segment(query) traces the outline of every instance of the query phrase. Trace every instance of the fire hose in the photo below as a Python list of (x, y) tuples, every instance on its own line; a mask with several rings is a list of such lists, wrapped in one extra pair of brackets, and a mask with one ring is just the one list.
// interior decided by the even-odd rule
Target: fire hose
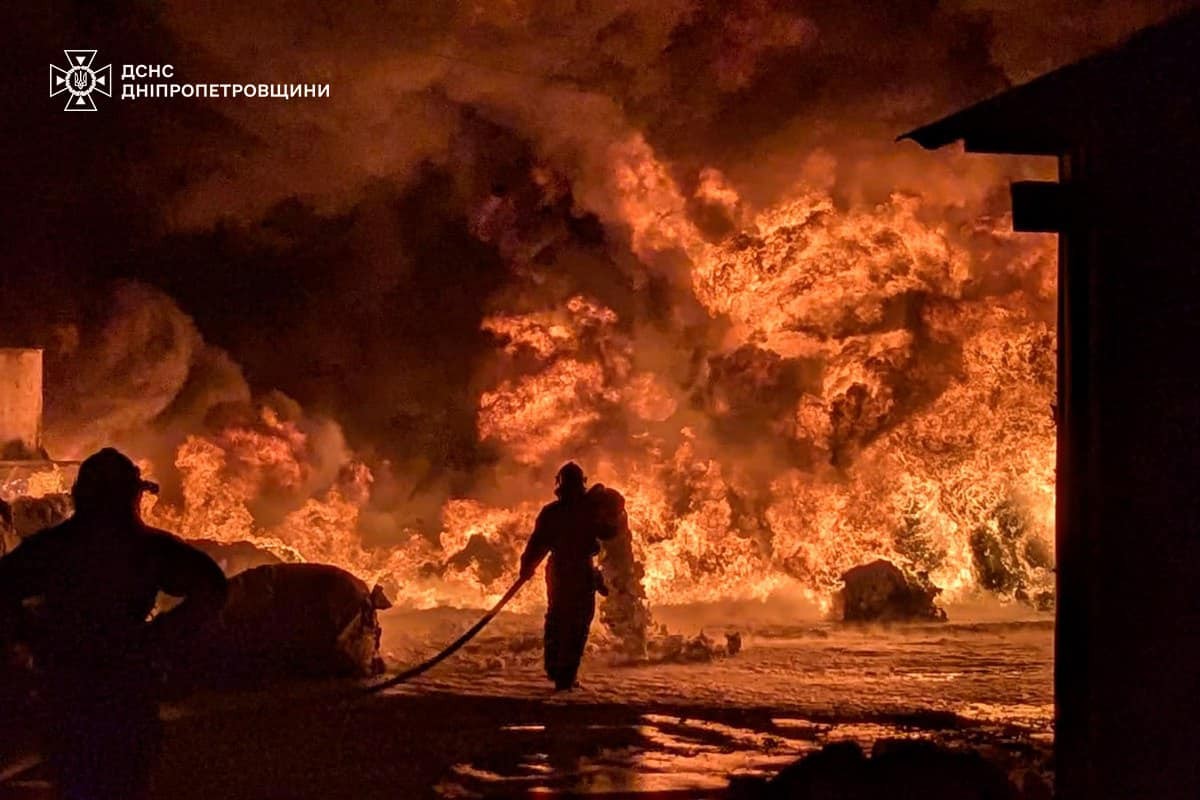
[(514, 583), (489, 611), (472, 626), (444, 649), (429, 659), (381, 682), (362, 689), (364, 694), (374, 694), (408, 681), (424, 673), (452, 655), (468, 642), (493, 620), (496, 615), (508, 604), (529, 579), (520, 576)]

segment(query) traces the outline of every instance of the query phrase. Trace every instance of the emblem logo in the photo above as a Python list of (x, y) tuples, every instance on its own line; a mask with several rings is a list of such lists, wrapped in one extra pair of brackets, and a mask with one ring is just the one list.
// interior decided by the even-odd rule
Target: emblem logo
[(94, 111), (98, 109), (91, 95), (95, 92), (110, 98), (112, 89), (112, 64), (96, 69), (91, 68), (97, 52), (97, 50), (63, 50), (66, 56), (68, 67), (64, 69), (55, 65), (50, 65), (50, 98), (66, 92), (68, 95), (64, 111)]

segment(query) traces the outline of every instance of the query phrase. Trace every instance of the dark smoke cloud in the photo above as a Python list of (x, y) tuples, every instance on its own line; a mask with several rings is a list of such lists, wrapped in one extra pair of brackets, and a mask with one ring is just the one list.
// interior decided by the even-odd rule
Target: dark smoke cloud
[[(305, 103), (226, 102), (147, 112), (117, 125), (123, 139), (138, 129), (137, 148), (108, 166), (122, 190), (151, 204), (144, 215), (179, 231), (221, 230), (217, 237), (171, 238), (162, 249), (182, 263), (107, 265), (94, 273), (132, 273), (164, 286), (247, 368), (256, 386), (284, 386), (331, 411), (351, 411), (365, 395), (399, 411), (390, 423), (374, 413), (355, 433), (396, 425), (391, 446), (444, 413), (423, 402), (431, 387), (458, 384), (456, 392), (434, 391), (442, 409), (472, 407), (471, 368), (456, 372), (430, 363), (487, 347), (474, 330), (517, 247), (525, 258), (554, 262), (568, 283), (587, 282), (620, 312), (634, 310), (618, 284), (647, 281), (618, 244), (627, 234), (612, 199), (613, 144), (640, 133), (686, 191), (696, 188), (704, 166), (720, 168), (744, 197), (762, 205), (800, 177), (832, 187), (846, 203), (874, 201), (898, 188), (914, 188), (970, 206), (996, 169), (977, 160), (931, 157), (889, 144), (895, 132), (1093, 50), (1188, 3), (1123, 2), (1003, 4), (969, 0), (936, 3), (636, 2), (589, 4), (385, 3), (336, 8), (315, 1), (242, 4), (169, 3), (116, 16), (65, 6), (35, 23), (48, 40), (72, 20), (104, 38), (124, 43), (125, 60), (170, 60), (183, 80), (328, 81), (334, 89), (328, 101)], [(505, 242), (470, 227), (501, 185), (523, 230)], [(306, 370), (272, 369), (270, 354), (286, 334), (311, 361)], [(451, 288), (468, 298), (405, 325), (390, 322)], [(235, 313), (210, 311), (226, 287)], [(607, 282), (588, 277), (614, 266), (627, 277)], [(465, 328), (438, 352), (408, 356)]]
[[(304, 102), (229, 101), (116, 104), (91, 128), (36, 115), (13, 149), (13, 202), (29, 205), (14, 220), (14, 264), (4, 268), (0, 306), (6, 338), (50, 346), (49, 443), (63, 454), (83, 452), (105, 440), (136, 442), (164, 464), (185, 436), (280, 405), (323, 443), (312, 457), (314, 483), (327, 482), (348, 445), (377, 467), (376, 503), (432, 525), (445, 496), (488, 492), (540, 459), (512, 459), (513, 443), (479, 436), (480, 397), (509, 381), (552, 368), (561, 359), (505, 349), (505, 337), (484, 323), (499, 313), (538, 316), (581, 296), (615, 312), (617, 320), (582, 338), (575, 356), (598, 366), (599, 417), (579, 426), (595, 441), (618, 441), (634, 427), (660, 433), (665, 452), (680, 444), (680, 424), (699, 432), (687, 445), (706, 457), (725, 447), (764, 456), (728, 469), (738, 526), (769, 547), (768, 522), (753, 487), (784, 466), (843, 465), (914, 408), (933, 402), (963, 366), (959, 342), (938, 327), (946, 301), (1045, 289), (1023, 246), (989, 232), (1004, 212), (1006, 177), (1044, 174), (1044, 165), (924, 153), (891, 140), (906, 129), (1119, 40), (1191, 2), (809, 2), (685, 0), (617, 0), (605, 3), (378, 3), (345, 5), (297, 0), (261, 3), (163, 3), (110, 14), (67, 2), (28, 20), (33, 35), (5, 56), (20, 76), (78, 35), (126, 62), (173, 63), (184, 81), (329, 82), (331, 98)], [(867, 297), (857, 315), (824, 327), (842, 339), (896, 331), (894, 346), (844, 357), (870, 361), (874, 384), (846, 390), (831, 418), (816, 423), (795, 410), (832, 362), (732, 340), (727, 319), (712, 319), (692, 294), (690, 260), (668, 233), (676, 223), (694, 225), (714, 246), (741, 232), (753, 210), (775, 203), (800, 183), (829, 195), (833, 212), (871, 208), (899, 191), (930, 197), (914, 214), (948, 222), (956, 246), (975, 254), (962, 286), (929, 285)], [(674, 503), (682, 510), (699, 502), (682, 467)], [(643, 208), (663, 214), (642, 231), (629, 221)], [(651, 155), (663, 174), (633, 169)], [(268, 393), (277, 388), (300, 401), (298, 409)]]
[(52, 450), (80, 457), (108, 441), (124, 439), (171, 415), (168, 411), (177, 410), (199, 421), (213, 401), (247, 396), (248, 392), (239, 372), (223, 353), (208, 351), (192, 320), (164, 293), (141, 284), (122, 284), (87, 312), (94, 324), (68, 323), (53, 331), (59, 346), (50, 352), (51, 391), (47, 395), (46, 424)]

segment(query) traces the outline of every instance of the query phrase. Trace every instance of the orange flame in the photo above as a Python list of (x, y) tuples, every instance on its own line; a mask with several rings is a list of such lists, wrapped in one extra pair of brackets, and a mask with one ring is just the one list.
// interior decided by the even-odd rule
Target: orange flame
[[(624, 493), (649, 601), (659, 603), (762, 597), (784, 586), (798, 586), (825, 603), (846, 569), (881, 556), (928, 575), (952, 599), (984, 588), (1015, 592), (987, 575), (979, 555), (997, 541), (1020, 559), (1019, 590), (1029, 594), (1052, 586), (1052, 562), (1034, 555), (1053, 552), (1054, 500), (1054, 358), (1052, 241), (1013, 239), (1006, 219), (982, 220), (972, 230), (943, 221), (921, 198), (897, 194), (875, 207), (842, 209), (827, 192), (804, 185), (769, 209), (751, 210), (717, 170), (700, 174), (694, 199), (725, 211), (739, 230), (717, 242), (707, 240), (689, 219), (685, 196), (642, 137), (612, 145), (607, 204), (597, 202), (648, 270), (686, 262), (690, 279), (682, 286), (718, 333), (705, 342), (707, 360), (685, 377), (646, 361), (636, 343), (641, 332), (613, 309), (583, 294), (540, 310), (492, 314), (482, 325), (499, 343), (500, 377), (479, 395), (478, 436), (501, 454), (496, 488), (482, 497), (452, 497), (441, 510), (441, 531), (397, 530), (388, 546), (365, 547), (357, 529), (371, 501), (372, 472), (350, 458), (335, 479), (319, 477), (310, 465), (313, 444), (301, 427), (264, 407), (258, 419), (230, 423), (212, 436), (187, 438), (174, 459), (182, 481), (182, 506), (148, 508), (151, 519), (188, 537), (251, 542), (286, 559), (335, 562), (368, 581), (384, 581), (400, 601), (418, 605), (492, 602), (516, 575), (517, 561), (549, 477), (562, 459), (579, 457), (597, 479)], [(738, 404), (763, 403), (768, 395), (789, 405), (764, 414), (756, 441), (737, 441)], [(986, 292), (978, 249), (1001, 248), (1015, 254)], [(777, 391), (778, 375), (787, 373), (791, 393)]]

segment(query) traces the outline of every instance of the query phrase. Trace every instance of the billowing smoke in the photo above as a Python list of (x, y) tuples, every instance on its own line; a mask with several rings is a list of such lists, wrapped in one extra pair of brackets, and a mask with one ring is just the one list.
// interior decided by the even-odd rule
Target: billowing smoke
[[(44, 334), (49, 374), (45, 423), (46, 447), (60, 460), (79, 459), (102, 446), (114, 445), (128, 449), (165, 481), (165, 501), (186, 507), (189, 514), (209, 515), (214, 511), (205, 498), (186, 495), (196, 483), (188, 458), (203, 447), (220, 451), (221, 473), (207, 476), (213, 492), (243, 502), (246, 519), (270, 527), (308, 499), (331, 489), (356, 471), (356, 464), (336, 421), (304, 412), (298, 403), (277, 390), (254, 397), (240, 369), (225, 352), (206, 343), (189, 317), (164, 293), (143, 284), (123, 283), (98, 298), (79, 321), (62, 322)], [(187, 527), (193, 535), (214, 533), (192, 519)], [(226, 531), (217, 538), (234, 538), (251, 533), (249, 528)]]
[(64, 321), (53, 329), (47, 356), (50, 382), (45, 411), (47, 446), (62, 458), (83, 456), (109, 442), (146, 444), (165, 436), (199, 427), (211, 409), (225, 403), (247, 403), (251, 394), (239, 367), (222, 351), (205, 344), (193, 321), (164, 293), (143, 284), (128, 283), (115, 286), (78, 320)]
[(651, 601), (757, 596), (794, 583), (823, 598), (844, 569), (879, 556), (892, 559), (959, 596), (980, 589), (1041, 602), (1052, 583), (1055, 261), (1052, 239), (1013, 235), (1006, 209), (1008, 179), (1053, 175), (1053, 164), (926, 153), (891, 141), (897, 133), (1105, 45), (1187, 3), (1092, 3), (1088, 15), (1059, 0), (1022, 5), (981, 2), (895, 3), (675, 2), (620, 0), (610, 3), (379, 3), (334, 10), (321, 3), (163, 4), (146, 22), (164, 33), (180, 80), (329, 82), (331, 98), (301, 102), (230, 101), (163, 112), (172, 147), (118, 170), (130, 192), (153, 201), (163, 226), (110, 299), (41, 329), (53, 346), (48, 445), (67, 455), (116, 440), (150, 461), (167, 485), (161, 519), (209, 537), (247, 539), (290, 557), (334, 559), (417, 603), (476, 601), (502, 592), (558, 463), (570, 457), (627, 496), (634, 551)]

